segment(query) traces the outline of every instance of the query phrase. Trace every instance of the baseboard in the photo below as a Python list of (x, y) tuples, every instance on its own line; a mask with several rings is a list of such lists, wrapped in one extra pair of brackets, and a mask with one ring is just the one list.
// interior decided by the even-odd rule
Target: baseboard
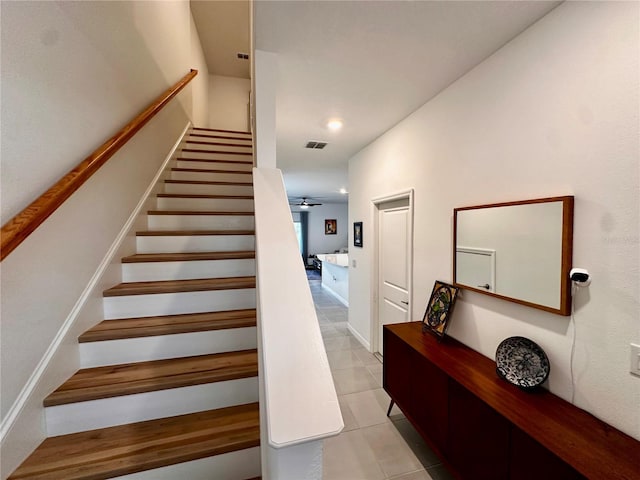
[(349, 323), (347, 323), (347, 327), (350, 333), (361, 343), (363, 347), (365, 347), (367, 351), (371, 351), (371, 347), (370, 342), (369, 342)]
[(30, 377), (19, 394), (0, 425), (0, 442), (4, 442), (5, 438), (17, 420), (28, 400), (36, 388), (49, 364), (75, 322), (84, 306), (117, 253), (120, 246), (126, 237), (159, 179), (164, 172), (168, 163), (173, 159), (187, 132), (192, 124), (188, 122), (181, 135), (168, 154), (136, 207), (108, 250), (91, 279), (73, 307)]
[(326, 290), (327, 293), (329, 293), (337, 299), (341, 303), (346, 307), (348, 308), (349, 304), (347, 300), (346, 300), (329, 287), (323, 284), (322, 283), (322, 288)]

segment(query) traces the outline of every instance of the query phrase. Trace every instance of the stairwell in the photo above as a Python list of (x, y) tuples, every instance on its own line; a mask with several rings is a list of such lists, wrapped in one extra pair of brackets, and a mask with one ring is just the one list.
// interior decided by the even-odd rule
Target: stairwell
[(48, 437), (9, 478), (14, 479), (177, 479), (256, 480), (260, 474), (255, 268), (251, 135), (245, 132), (193, 128), (172, 167), (154, 211), (147, 212), (148, 229), (136, 233), (137, 254), (122, 258), (122, 282), (104, 291), (104, 320), (79, 336), (81, 369), (44, 400)]

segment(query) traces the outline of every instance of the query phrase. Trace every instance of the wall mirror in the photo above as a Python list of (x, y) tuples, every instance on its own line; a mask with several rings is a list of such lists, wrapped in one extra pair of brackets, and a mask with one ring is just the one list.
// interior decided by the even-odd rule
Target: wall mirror
[(458, 208), (454, 209), (454, 284), (460, 287), (562, 315), (570, 315), (571, 303), (569, 272), (572, 264), (573, 196), (558, 197)]

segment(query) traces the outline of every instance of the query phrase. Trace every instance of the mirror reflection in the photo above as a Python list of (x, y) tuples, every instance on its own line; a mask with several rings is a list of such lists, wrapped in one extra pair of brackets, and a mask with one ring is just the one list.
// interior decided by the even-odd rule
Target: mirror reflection
[(454, 210), (455, 233), (454, 238), (454, 282), (459, 286), (557, 313), (569, 315), (570, 304), (568, 271), (571, 263), (571, 232), (573, 209), (573, 197), (555, 197), (553, 198), (460, 208)]

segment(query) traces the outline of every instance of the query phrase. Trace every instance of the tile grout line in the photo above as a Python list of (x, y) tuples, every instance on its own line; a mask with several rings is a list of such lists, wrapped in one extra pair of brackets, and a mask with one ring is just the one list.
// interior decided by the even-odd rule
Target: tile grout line
[[(364, 436), (361, 437), (370, 451), (382, 477), (376, 476), (379, 480), (445, 480), (452, 479), (439, 459), (431, 464), (434, 455), (425, 444), (424, 448), (430, 452), (419, 455), (414, 451), (416, 440), (411, 441), (400, 431), (407, 428), (414, 429), (400, 412), (386, 418), (386, 405), (384, 405), (384, 420), (377, 420), (371, 424), (360, 425), (349, 403), (350, 400), (365, 396), (370, 392), (372, 396), (383, 395), (387, 400), (388, 397), (382, 388), (381, 377), (381, 359), (367, 351), (344, 326), (347, 321), (347, 308), (322, 291), (319, 281), (309, 281), (318, 319), (327, 351), (332, 374), (339, 372), (346, 374), (355, 369), (363, 369), (373, 381), (361, 386), (354, 391), (340, 392), (336, 383), (339, 401), (347, 408), (353, 424), (340, 435), (353, 434), (385, 425), (393, 425), (393, 431), (403, 439), (403, 445), (421, 468), (399, 473), (387, 474), (384, 470), (383, 465)], [(344, 472), (339, 478), (348, 479), (350, 472)], [(398, 426), (405, 422), (407, 423), (402, 430)], [(380, 390), (383, 394), (375, 394)], [(379, 368), (379, 372), (374, 371)]]

